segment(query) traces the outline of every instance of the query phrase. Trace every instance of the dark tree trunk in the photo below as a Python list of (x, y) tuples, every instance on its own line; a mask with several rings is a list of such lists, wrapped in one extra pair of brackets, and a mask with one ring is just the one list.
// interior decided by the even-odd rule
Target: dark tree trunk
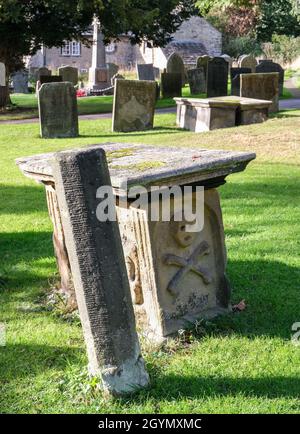
[(6, 106), (11, 103), (9, 93), (9, 87), (8, 85), (6, 86), (0, 86), (0, 108), (2, 108)]

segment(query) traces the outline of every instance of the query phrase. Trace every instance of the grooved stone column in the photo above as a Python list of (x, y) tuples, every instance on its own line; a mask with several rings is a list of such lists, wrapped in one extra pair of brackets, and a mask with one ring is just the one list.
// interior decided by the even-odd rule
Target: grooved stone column
[(117, 222), (99, 222), (96, 216), (96, 210), (100, 200), (95, 197), (99, 187), (111, 184), (104, 150), (91, 148), (87, 150), (68, 151), (55, 154), (52, 164), (58, 200), (76, 294), (89, 360), (89, 370), (92, 375), (100, 375), (105, 389), (114, 395), (131, 392), (148, 384), (149, 380), (140, 351), (139, 343), (135, 327), (134, 315), (122, 246)]

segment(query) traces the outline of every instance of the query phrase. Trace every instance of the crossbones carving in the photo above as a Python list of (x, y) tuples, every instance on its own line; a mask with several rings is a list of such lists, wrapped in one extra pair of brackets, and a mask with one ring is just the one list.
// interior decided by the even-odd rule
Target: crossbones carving
[(193, 272), (199, 275), (202, 279), (205, 284), (208, 284), (212, 282), (212, 277), (208, 269), (198, 264), (198, 257), (203, 256), (209, 254), (209, 246), (207, 242), (203, 241), (196, 247), (194, 251), (189, 258), (186, 259), (172, 254), (166, 254), (163, 259), (163, 260), (166, 265), (175, 265), (181, 268), (179, 269), (168, 285), (167, 289), (172, 295), (178, 297), (180, 289), (178, 288), (180, 282), (187, 273)]

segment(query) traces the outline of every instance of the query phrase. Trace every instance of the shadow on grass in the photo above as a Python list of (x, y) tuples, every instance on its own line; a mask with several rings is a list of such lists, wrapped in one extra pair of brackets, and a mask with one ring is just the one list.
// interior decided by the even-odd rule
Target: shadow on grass
[(1, 191), (0, 214), (18, 214), (23, 215), (29, 213), (43, 211), (47, 211), (47, 206), (46, 199), (45, 190), (43, 186), (34, 185), (34, 182), (32, 186), (22, 185), (18, 186), (14, 185), (5, 185), (1, 184)]
[[(134, 132), (122, 133), (123, 132), (111, 134), (113, 133), (109, 132), (105, 134), (102, 133), (98, 135), (97, 134), (93, 135), (89, 134), (80, 134), (79, 138), (80, 137), (85, 138), (100, 138), (107, 137), (110, 139), (114, 137), (118, 138), (118, 140), (122, 138), (126, 138), (138, 136), (140, 137), (142, 136), (165, 135), (172, 133), (181, 133), (185, 131), (185, 130), (175, 127), (169, 127), (165, 126), (167, 127), (155, 127), (154, 129)], [(113, 140), (109, 140), (110, 142)]]

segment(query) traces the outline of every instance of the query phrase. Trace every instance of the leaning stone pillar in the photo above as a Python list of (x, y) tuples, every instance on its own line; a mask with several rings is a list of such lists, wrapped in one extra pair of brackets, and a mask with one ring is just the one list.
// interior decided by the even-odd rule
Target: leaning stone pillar
[(96, 210), (100, 200), (96, 198), (97, 189), (102, 186), (111, 186), (110, 178), (104, 150), (94, 149), (68, 151), (55, 154), (52, 164), (58, 200), (73, 279), (87, 349), (90, 375), (101, 376), (104, 389), (113, 394), (119, 394), (131, 392), (148, 384), (149, 380), (141, 353), (135, 326), (134, 315), (122, 246), (117, 221), (100, 222), (96, 216)]

